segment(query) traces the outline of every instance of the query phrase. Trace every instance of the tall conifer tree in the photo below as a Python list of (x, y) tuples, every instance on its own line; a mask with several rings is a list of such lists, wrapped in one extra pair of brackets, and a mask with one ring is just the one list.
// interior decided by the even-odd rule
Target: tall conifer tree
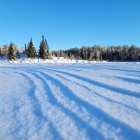
[(49, 49), (48, 44), (45, 38), (44, 37), (43, 35), (42, 38), (39, 49), (39, 56), (43, 59), (48, 59), (49, 57)]
[(16, 58), (14, 47), (13, 43), (10, 43), (8, 50), (8, 59), (11, 60), (15, 60)]
[(36, 52), (32, 39), (32, 37), (28, 45), (27, 52), (27, 56), (30, 58), (35, 58), (36, 54)]

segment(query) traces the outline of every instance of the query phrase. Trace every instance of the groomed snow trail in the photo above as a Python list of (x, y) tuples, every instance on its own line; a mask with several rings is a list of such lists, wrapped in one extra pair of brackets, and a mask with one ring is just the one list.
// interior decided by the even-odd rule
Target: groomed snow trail
[(88, 64), (0, 64), (0, 140), (95, 140), (136, 140), (140, 140), (140, 63), (90, 63)]

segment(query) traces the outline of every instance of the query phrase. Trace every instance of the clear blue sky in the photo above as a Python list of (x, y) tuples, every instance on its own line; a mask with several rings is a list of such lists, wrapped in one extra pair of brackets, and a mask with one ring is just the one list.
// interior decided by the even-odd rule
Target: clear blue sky
[(52, 50), (61, 49), (65, 49), (73, 47), (80, 47), (84, 45), (91, 46), (95, 44), (105, 45), (116, 45), (129, 44), (127, 45), (135, 44), (140, 46), (140, 0), (0, 0), (0, 44), (7, 44), (11, 42), (11, 41), (21, 47), (26, 43), (30, 41), (31, 36), (37, 49), (41, 39), (42, 34), (45, 35)]

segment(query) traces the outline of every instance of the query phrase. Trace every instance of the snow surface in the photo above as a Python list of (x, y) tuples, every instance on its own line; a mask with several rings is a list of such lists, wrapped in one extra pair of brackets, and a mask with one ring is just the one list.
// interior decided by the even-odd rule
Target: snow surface
[[(40, 64), (45, 63), (52, 63), (50, 64), (55, 63), (64, 63), (62, 64), (67, 63), (89, 63), (89, 61), (83, 60), (68, 59), (67, 58), (59, 57), (52, 57), (51, 59), (47, 59), (43, 60), (39, 58), (32, 59), (25, 57), (22, 56), (20, 59), (17, 59), (13, 61), (8, 61), (6, 57), (4, 56), (2, 57), (0, 57), (0, 63), (18, 63), (18, 64), (22, 63), (26, 63), (30, 64), (35, 63), (42, 63)], [(91, 61), (90, 63), (94, 62), (94, 63), (97, 61)]]
[(47, 64), (39, 63), (25, 64), (27, 63), (20, 64), (20, 61), (16, 61), (17, 64), (11, 63), (0, 63), (0, 140), (95, 140), (102, 140), (106, 139), (113, 140), (140, 140), (140, 63), (110, 63), (108, 62), (104, 63), (98, 62), (100, 63), (78, 63), (80, 62), (69, 64)]

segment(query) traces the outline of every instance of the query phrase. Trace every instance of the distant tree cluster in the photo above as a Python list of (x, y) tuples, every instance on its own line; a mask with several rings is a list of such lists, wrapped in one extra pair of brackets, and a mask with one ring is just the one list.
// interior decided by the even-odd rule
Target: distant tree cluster
[(25, 43), (25, 47), (24, 49), (20, 49), (15, 45), (12, 43), (9, 44), (11, 45), (5, 45), (1, 47), (0, 48), (0, 56), (5, 57), (3, 56), (7, 56), (8, 60), (15, 60), (16, 58), (20, 58), (20, 55), (23, 54), (27, 55), (28, 58), (34, 59), (36, 57), (43, 59), (47, 59), (50, 58), (49, 46), (48, 45), (47, 41), (44, 37), (43, 35), (42, 38), (39, 48), (39, 49), (37, 52), (33, 42), (32, 37), (31, 39), (27, 46), (26, 45)]
[(140, 48), (137, 47), (133, 45), (129, 46), (123, 45), (125, 46), (116, 46), (102, 47), (98, 45), (94, 45), (93, 47), (86, 47), (86, 46), (79, 48), (72, 48), (67, 50), (53, 51), (52, 52), (53, 55), (59, 57), (65, 57), (73, 59), (93, 60), (99, 60), (116, 61), (140, 61)]
[(12, 43), (8, 44), (10, 45), (5, 45), (1, 47), (0, 48), (0, 55), (1, 57), (8, 56), (6, 57), (10, 60), (15, 60), (16, 58), (16, 52), (17, 54), (19, 50), (18, 50), (17, 46)]

